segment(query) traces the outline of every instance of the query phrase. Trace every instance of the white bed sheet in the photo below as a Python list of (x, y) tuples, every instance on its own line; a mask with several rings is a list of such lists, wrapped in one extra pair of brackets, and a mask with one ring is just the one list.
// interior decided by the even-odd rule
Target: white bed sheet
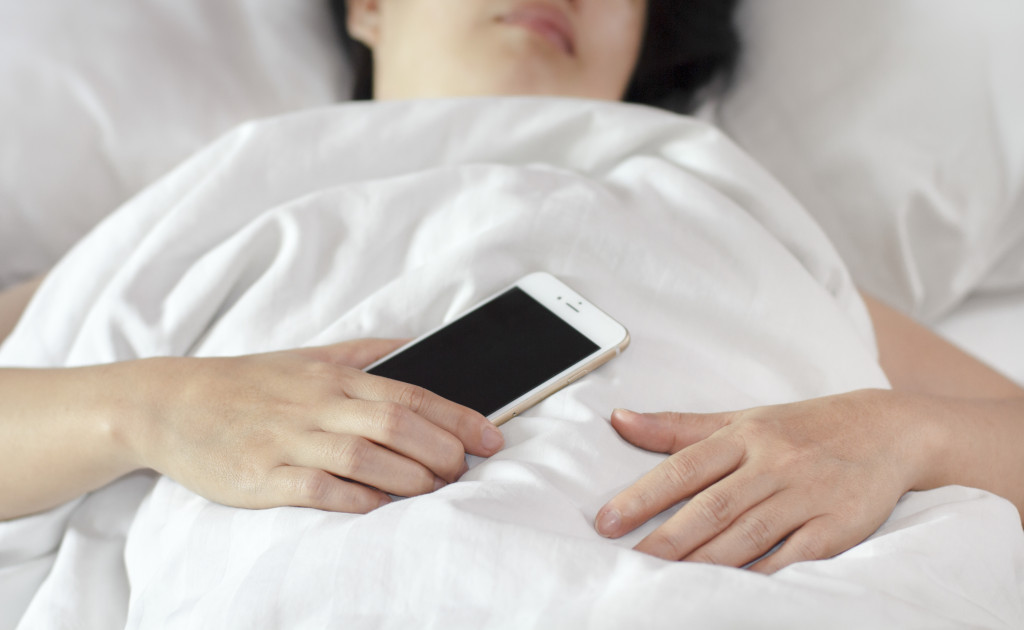
[(307, 2), (272, 0), (111, 0), (84, 3), (77, 0), (0, 0), (0, 209), (0, 288), (48, 271), (70, 247), (123, 202), (214, 139), (247, 120), (345, 100), (350, 90), (349, 72), (331, 25), (326, 0)]
[(211, 504), (169, 480), (138, 474), (51, 513), (0, 524), (0, 572), (7, 611), (26, 611), (19, 628), (51, 627), (466, 627), (872, 627), (1021, 627), (1024, 623), (1024, 536), (1015, 507), (993, 495), (962, 487), (910, 494), (872, 539), (833, 560), (795, 565), (770, 578), (728, 568), (664, 562), (629, 550), (665, 516), (620, 541), (601, 540), (590, 525), (599, 506), (662, 459), (623, 443), (605, 420), (613, 406), (703, 411), (771, 403), (884, 384), (865, 311), (837, 254), (812, 220), (772, 179), (714, 129), (686, 118), (626, 105), (534, 99), (352, 105), (245, 126), (134, 200), (75, 249), (48, 278), (20, 327), (0, 351), (2, 365), (73, 365), (159, 354), (223, 355), (319, 343), (369, 335), (410, 336), (438, 324), (524, 273), (542, 268), (557, 274), (622, 320), (634, 335), (627, 354), (505, 426), (507, 449), (488, 461), (476, 461), (466, 480), (426, 497), (401, 501), (364, 517), (291, 508), (249, 512)]
[(1024, 3), (1004, 0), (857, 0), (825, 2), (810, 0), (760, 0), (741, 3), (737, 16), (744, 37), (739, 73), (714, 116), (720, 126), (792, 191), (830, 235), (861, 287), (892, 305), (932, 324), (977, 290), (1024, 289), (1024, 116), (1024, 86), (1017, 63), (1024, 55)]

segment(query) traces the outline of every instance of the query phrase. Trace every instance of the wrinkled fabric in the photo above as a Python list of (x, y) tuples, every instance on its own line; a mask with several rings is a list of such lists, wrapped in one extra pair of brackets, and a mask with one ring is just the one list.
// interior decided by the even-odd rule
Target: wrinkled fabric
[(351, 74), (330, 23), (327, 2), (284, 2), (277, 0), (101, 0), (97, 2), (0, 0), (0, 197), (0, 288), (47, 271), (88, 231), (130, 197), (231, 128), (247, 120), (333, 103), (349, 97)]
[(1024, 3), (1005, 0), (862, 0), (858, 2), (809, 2), (805, 0), (765, 0), (743, 3), (736, 15), (745, 46), (736, 79), (714, 113), (716, 122), (793, 192), (827, 231), (861, 287), (890, 304), (930, 324), (940, 321), (971, 295), (1024, 290), (1024, 116), (1024, 86), (1018, 62), (1024, 55)]
[[(26, 602), (20, 627), (103, 627), (77, 617), (102, 605), (134, 628), (378, 628), (859, 627), (1021, 627), (1024, 554), (1019, 516), (1011, 503), (976, 489), (948, 488), (908, 495), (873, 538), (832, 560), (795, 565), (771, 577), (721, 567), (665, 562), (630, 550), (672, 511), (618, 541), (604, 540), (592, 528), (595, 513), (605, 502), (665, 458), (622, 441), (606, 420), (612, 409), (716, 411), (789, 401), (866, 387), (885, 387), (866, 310), (835, 251), (815, 223), (781, 187), (713, 128), (697, 121), (637, 106), (554, 99), (485, 99), (347, 105), (246, 125), (197, 156), (121, 209), (71, 252), (44, 284), (20, 326), (0, 352), (0, 365), (76, 365), (164, 354), (216, 356), (326, 343), (367, 336), (414, 336), (452, 319), (479, 300), (533, 270), (551, 271), (626, 325), (634, 342), (622, 356), (503, 426), (507, 448), (487, 461), (472, 457), (465, 479), (425, 497), (402, 500), (364, 516), (291, 508), (249, 511), (212, 504), (167, 478), (130, 477), (33, 521), (53, 524), (30, 558), (4, 555), (19, 544), (18, 521), (0, 525), (0, 570), (35, 586), (44, 560), (53, 568)], [(97, 529), (111, 534), (93, 546), (81, 532)]]

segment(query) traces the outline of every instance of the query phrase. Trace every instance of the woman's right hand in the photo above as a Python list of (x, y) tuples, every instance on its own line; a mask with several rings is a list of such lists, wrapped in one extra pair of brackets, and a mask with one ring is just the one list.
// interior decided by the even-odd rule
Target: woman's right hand
[(366, 339), (322, 347), (229, 358), (160, 358), (137, 363), (135, 393), (145, 412), (119, 431), (137, 466), (155, 469), (214, 502), (245, 508), (297, 506), (363, 514), (389, 502), (388, 493), (408, 497), (428, 493), (458, 479), (466, 471), (465, 453), (488, 457), (503, 447), (502, 433), (483, 416), (418, 387), (367, 374), (361, 368), (398, 347), (402, 341)]

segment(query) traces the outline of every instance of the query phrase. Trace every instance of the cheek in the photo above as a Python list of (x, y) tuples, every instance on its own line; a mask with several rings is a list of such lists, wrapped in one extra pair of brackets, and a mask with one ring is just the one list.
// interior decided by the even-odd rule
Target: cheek
[(454, 2), (465, 2), (466, 0), (393, 0), (382, 3), (380, 53), (405, 63), (411, 63), (415, 66), (429, 66), (440, 57), (450, 53), (454, 43), (458, 43), (460, 31), (465, 30), (465, 25), (459, 22), (468, 19), (465, 11), (459, 12), (449, 7)]
[(593, 20), (588, 39), (589, 65), (592, 72), (599, 72), (615, 82), (625, 84), (631, 76), (639, 56), (644, 31), (646, 27), (645, 16), (641, 5), (631, 0), (608, 0), (593, 3), (593, 10), (588, 17)]

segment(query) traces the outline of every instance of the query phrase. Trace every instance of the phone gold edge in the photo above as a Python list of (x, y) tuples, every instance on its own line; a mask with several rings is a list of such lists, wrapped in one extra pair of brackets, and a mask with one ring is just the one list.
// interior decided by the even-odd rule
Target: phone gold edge
[(539, 391), (519, 404), (490, 420), (496, 426), (501, 426), (522, 412), (532, 407), (575, 381), (570, 380), (583, 369), (588, 373), (593, 372), (623, 352), (630, 345), (631, 338), (627, 329), (624, 339), (619, 344), (594, 358), (591, 362), (576, 370), (565, 378), (561, 378), (545, 388)]

